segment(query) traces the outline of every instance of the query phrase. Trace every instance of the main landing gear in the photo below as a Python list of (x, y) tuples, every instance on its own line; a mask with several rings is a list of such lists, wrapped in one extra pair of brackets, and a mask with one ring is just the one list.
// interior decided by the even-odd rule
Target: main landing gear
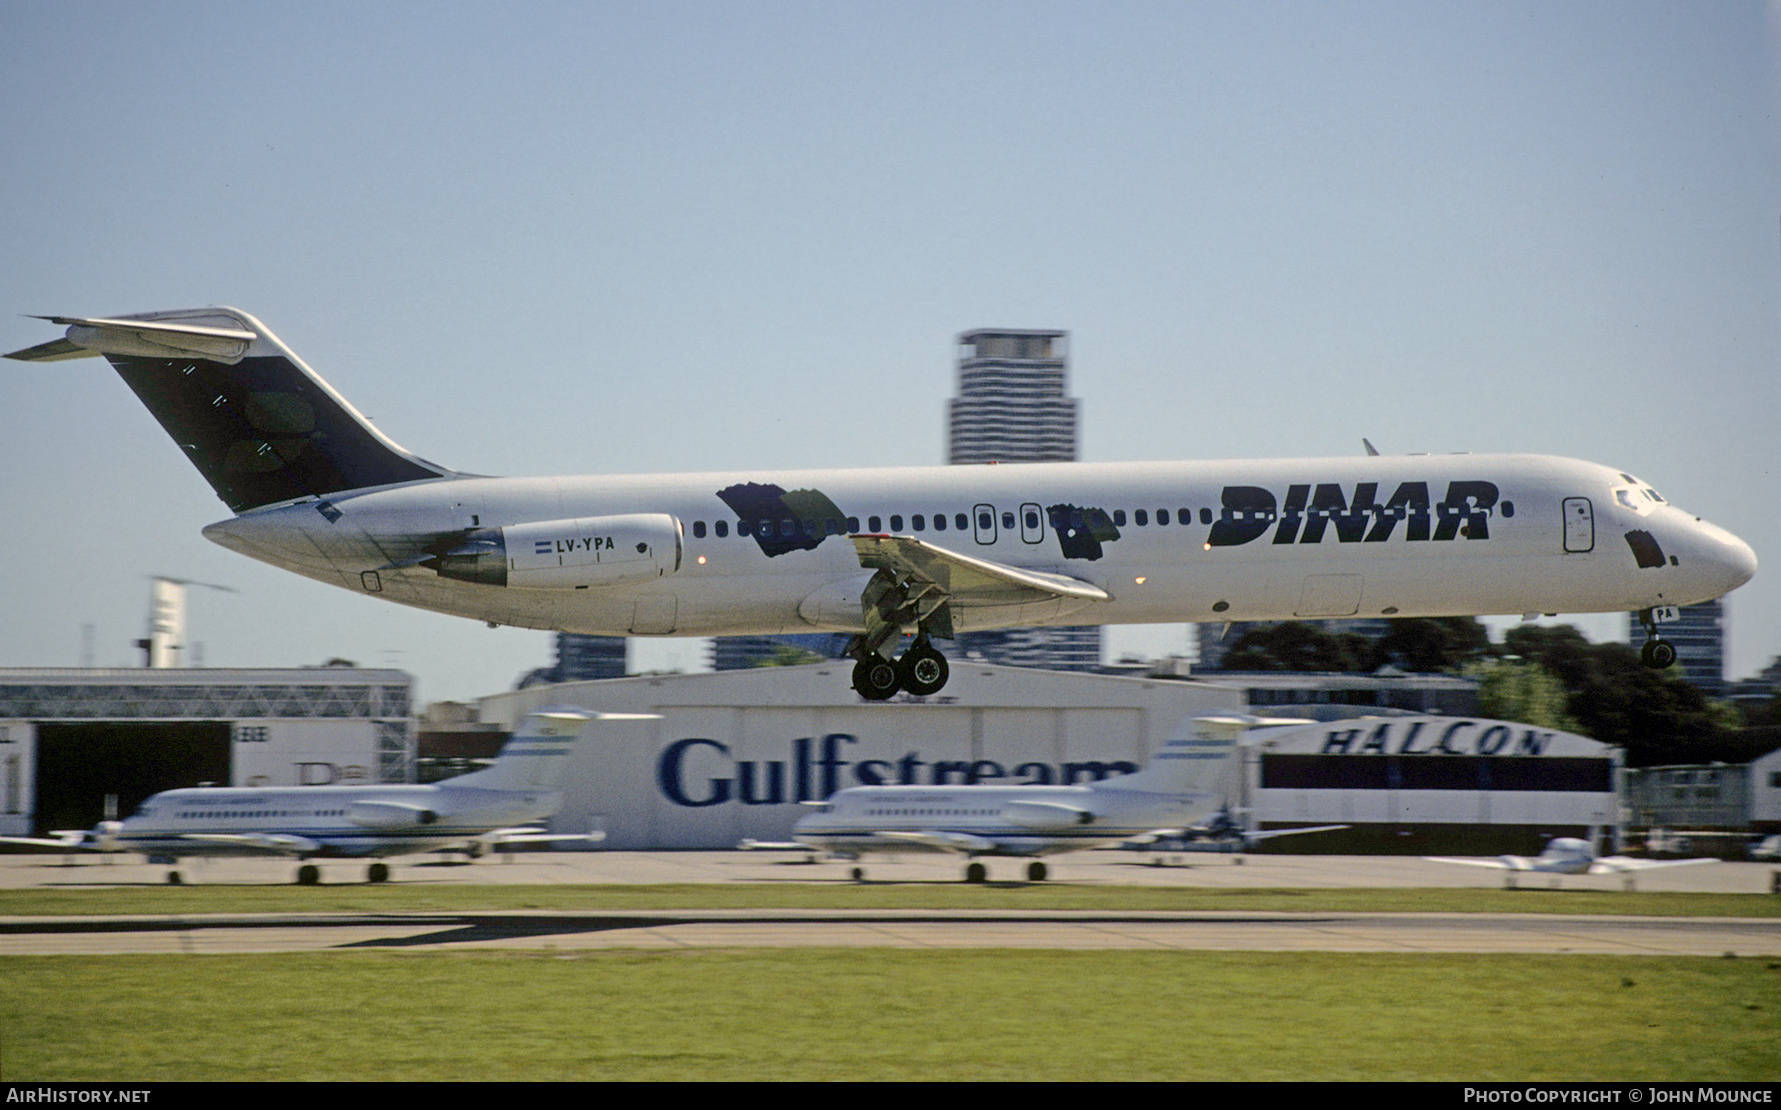
[(1641, 664), (1648, 668), (1659, 670), (1667, 669), (1675, 663), (1677, 655), (1674, 645), (1658, 636), (1652, 610), (1647, 609), (1639, 612), (1638, 616), (1647, 633), (1647, 641), (1641, 646), (1639, 655)]
[(866, 655), (856, 663), (852, 677), (853, 688), (865, 699), (875, 701), (887, 700), (901, 690), (917, 696), (926, 696), (936, 693), (945, 686), (949, 676), (949, 666), (943, 654), (933, 647), (926, 634), (920, 634), (900, 658), (893, 662), (877, 652)]

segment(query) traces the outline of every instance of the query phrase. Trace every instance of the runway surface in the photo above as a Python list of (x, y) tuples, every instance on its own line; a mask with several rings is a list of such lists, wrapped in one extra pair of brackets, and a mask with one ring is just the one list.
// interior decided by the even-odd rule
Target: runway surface
[[(1285, 951), (1590, 953), (1781, 957), (1781, 920), (1530, 914), (1494, 914), (855, 910), (754, 910), (690, 911), (360, 913), (0, 918), (0, 954), (202, 953), (515, 948), (573, 950), (627, 948), (663, 950), (733, 947), (1057, 948)], [(552, 852), (468, 865), (398, 862), (394, 880), (406, 884), (849, 883), (850, 864), (798, 862), (796, 854), (765, 852)], [(1073, 884), (1276, 888), (1500, 886), (1503, 874), (1400, 857), (1203, 856), (1179, 858), (1186, 866), (1150, 866), (1140, 859), (1102, 851), (1052, 859), (1052, 881)], [(54, 856), (0, 856), (0, 888), (78, 889), (161, 886), (168, 869), (124, 858), (71, 861)], [(1743, 863), (1690, 866), (1638, 875), (1638, 889), (1762, 894), (1771, 888), (1773, 868)], [(289, 882), (293, 865), (279, 860), (225, 859), (185, 864), (187, 882), (258, 885)], [(959, 862), (939, 855), (866, 861), (868, 882), (884, 884), (957, 881)], [(1520, 876), (1521, 886), (1615, 891), (1625, 886), (1619, 876)], [(324, 861), (324, 883), (360, 883), (364, 863)], [(992, 885), (1021, 886), (1022, 861), (991, 860)]]
[[(469, 863), (414, 857), (391, 859), (392, 881), (401, 884), (486, 884), (847, 883), (854, 865), (863, 868), (870, 883), (958, 882), (965, 862), (956, 856), (936, 853), (869, 857), (855, 864), (833, 861), (810, 863), (804, 854), (785, 851), (546, 851)], [(1046, 858), (1051, 881), (1068, 884), (1311, 889), (1366, 887), (1498, 888), (1505, 884), (1505, 871), (1436, 863), (1409, 856), (1337, 856), (1182, 854), (1155, 856), (1119, 851), (1086, 851)], [(169, 869), (132, 855), (0, 855), (0, 889), (158, 886), (165, 883)], [(1777, 865), (1739, 862), (1695, 865), (1644, 872), (1630, 877), (1637, 890), (1715, 893), (1769, 893), (1781, 869)], [(186, 883), (290, 883), (298, 865), (280, 857), (189, 859), (178, 868)], [(1515, 877), (1519, 887), (1611, 891), (1627, 889), (1628, 876), (1566, 876), (1523, 874)], [(325, 884), (364, 882), (364, 861), (315, 859)], [(991, 882), (1024, 882), (1026, 860), (985, 858)]]
[(803, 947), (1150, 949), (1242, 951), (1604, 953), (1610, 954), (1781, 957), (1781, 920), (1485, 914), (1302, 914), (1026, 911), (857, 911), (745, 910), (697, 911), (530, 912), (13, 918), (0, 919), (0, 955), (161, 953), (206, 954), (382, 949), (419, 950), (514, 948), (566, 950)]

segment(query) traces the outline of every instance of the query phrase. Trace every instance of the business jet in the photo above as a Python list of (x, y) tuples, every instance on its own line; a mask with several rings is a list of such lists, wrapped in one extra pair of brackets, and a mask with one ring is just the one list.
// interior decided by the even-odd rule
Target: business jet
[[(985, 882), (988, 870), (975, 857), (1036, 857), (1115, 844), (1146, 831), (1203, 820), (1217, 809), (1219, 778), (1230, 769), (1233, 737), (1195, 736), (1169, 739), (1145, 770), (1081, 785), (870, 786), (850, 787), (821, 802), (805, 802), (817, 811), (798, 819), (791, 833), (794, 841), (838, 858), (855, 859), (867, 853), (950, 852), (971, 858), (964, 873), (967, 882)], [(1045, 863), (1034, 858), (1027, 866), (1027, 879), (1041, 882), (1048, 874)], [(864, 878), (863, 869), (855, 867), (853, 878)]]
[(1642, 859), (1620, 856), (1598, 856), (1591, 840), (1569, 837), (1558, 837), (1550, 840), (1538, 857), (1504, 855), (1493, 859), (1454, 857), (1423, 857), (1429, 861), (1499, 869), (1508, 872), (1506, 878), (1511, 886), (1517, 873), (1539, 873), (1581, 875), (1622, 874), (1679, 866), (1720, 862), (1713, 858), (1699, 858), (1664, 860)]
[(1536, 455), (1406, 455), (1212, 462), (988, 465), (635, 476), (496, 478), (464, 473), (411, 454), (386, 438), (252, 315), (218, 307), (101, 318), (48, 316), (66, 336), (6, 356), (34, 362), (104, 355), (235, 515), (203, 529), (206, 537), (237, 552), (360, 594), (501, 625), (612, 635), (717, 635), (851, 631), (852, 685), (867, 700), (937, 693), (950, 669), (934, 642), (965, 631), (1023, 626), (1636, 611), (1648, 633), (1641, 657), (1653, 668), (1671, 665), (1676, 651), (1656, 630), (1678, 607), (1719, 597), (1752, 577), (1757, 558), (1741, 539), (1669, 504), (1648, 484), (1611, 466)]
[[(557, 788), (574, 745), (590, 721), (644, 719), (651, 715), (593, 713), (569, 707), (554, 707), (530, 715), (488, 768), (435, 783), (277, 788), (182, 788), (154, 794), (124, 821), (105, 821), (85, 833), (62, 833), (53, 838), (2, 838), (5, 842), (63, 851), (138, 852), (154, 863), (170, 864), (169, 882), (182, 882), (178, 863), (186, 857), (283, 854), (301, 860), (336, 857), (380, 857), (453, 850), (479, 856), (483, 850), (523, 843), (584, 839), (592, 837), (546, 834), (537, 824), (557, 812), (563, 798)], [(304, 886), (320, 882), (319, 867), (306, 861), (297, 870), (296, 881)], [(390, 867), (379, 859), (368, 867), (368, 882), (386, 882)]]

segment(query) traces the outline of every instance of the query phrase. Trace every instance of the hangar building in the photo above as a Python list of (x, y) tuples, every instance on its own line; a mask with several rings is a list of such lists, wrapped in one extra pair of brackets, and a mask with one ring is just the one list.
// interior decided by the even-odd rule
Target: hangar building
[(1273, 850), (1393, 854), (1538, 854), (1549, 836), (1587, 836), (1592, 825), (1610, 829), (1623, 823), (1619, 794), (1623, 775), (1619, 750), (1576, 734), (1524, 724), (1465, 716), (1408, 715), (1367, 717), (1251, 730), (1245, 740), (1245, 803), (1263, 829), (1340, 822), (1350, 829), (1274, 843)]
[[(595, 724), (570, 767), (564, 809), (551, 824), (558, 833), (602, 829), (617, 849), (728, 848), (744, 838), (784, 840), (806, 801), (855, 784), (1074, 783), (1137, 769), (1184, 723), (1203, 716), (1248, 719), (1249, 695), (1240, 685), (1080, 675), (973, 663), (956, 663), (945, 696), (865, 704), (847, 687), (849, 661), (696, 675), (651, 676), (536, 687), (481, 699), (481, 719), (511, 729), (531, 710), (558, 703), (614, 712), (661, 714), (661, 720)], [(1274, 842), (1282, 852), (1537, 852), (1548, 835), (1585, 834), (1591, 824), (1616, 824), (1619, 765), (1615, 750), (1574, 734), (1472, 717), (1404, 714), (1255, 728), (1247, 736), (1242, 782), (1230, 781), (1231, 798), (1263, 827), (1343, 823), (1351, 830)]]
[(55, 829), (90, 828), (105, 817), (106, 796), (115, 796), (118, 815), (129, 815), (144, 798), (165, 789), (211, 783), (221, 786), (314, 785), (412, 781), (414, 760), (410, 676), (398, 670), (326, 667), (298, 669), (0, 669), (0, 835), (39, 835)]
[(533, 709), (563, 703), (601, 711), (661, 714), (661, 720), (593, 725), (569, 768), (564, 808), (551, 825), (558, 832), (606, 831), (609, 849), (730, 848), (744, 838), (783, 840), (804, 809), (798, 804), (855, 784), (1063, 783), (1084, 781), (1141, 768), (1182, 721), (1207, 714), (1242, 712), (1243, 691), (1191, 682), (1096, 677), (956, 661), (944, 696), (865, 703), (849, 687), (850, 660), (810, 665), (702, 674), (639, 677), (529, 688), (481, 699), (481, 719), (512, 729)]

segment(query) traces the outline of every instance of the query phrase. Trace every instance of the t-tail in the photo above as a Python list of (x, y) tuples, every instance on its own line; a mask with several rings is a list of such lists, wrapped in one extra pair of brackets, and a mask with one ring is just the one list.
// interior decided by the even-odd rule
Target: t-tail
[(501, 750), (495, 761), (488, 768), (441, 782), (439, 786), (522, 792), (558, 789), (573, 749), (590, 722), (658, 719), (656, 714), (598, 713), (570, 706), (556, 706), (539, 710), (529, 715)]
[(267, 505), (352, 490), (455, 476), (454, 472), (414, 456), (385, 437), (254, 317), (233, 308), (209, 307), (105, 318), (42, 317), (67, 327), (66, 337), (4, 356), (27, 361), (48, 361), (104, 355), (234, 513)]
[(1168, 795), (1210, 795), (1219, 792), (1232, 768), (1232, 757), (1236, 744), (1235, 735), (1199, 729), (1196, 724), (1184, 735), (1170, 737), (1142, 771), (1096, 782), (1095, 788), (1105, 790), (1125, 790)]

